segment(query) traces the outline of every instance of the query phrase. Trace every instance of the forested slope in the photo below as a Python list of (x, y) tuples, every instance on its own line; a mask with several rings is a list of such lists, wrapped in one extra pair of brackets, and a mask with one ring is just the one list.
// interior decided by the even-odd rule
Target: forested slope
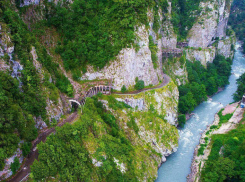
[(229, 19), (229, 24), (236, 33), (237, 38), (241, 41), (243, 42), (243, 52), (245, 49), (245, 47), (244, 43), (245, 39), (244, 40), (245, 30), (245, 1), (243, 0), (234, 0), (232, 4), (231, 11), (231, 15)]
[[(0, 169), (2, 170), (4, 166), (4, 160), (12, 155), (16, 150), (20, 141), (30, 142), (37, 137), (37, 131), (35, 119), (41, 117), (49, 126), (49, 119), (46, 112), (47, 102), (46, 104), (47, 98), (57, 103), (59, 95), (59, 91), (67, 94), (71, 96), (73, 95), (73, 89), (71, 84), (69, 81), (58, 68), (58, 64), (54, 63), (43, 46), (39, 43), (33, 34), (29, 31), (27, 26), (22, 20), (16, 10), (15, 4), (13, 4), (9, 1), (1, 1), (0, 17), (1, 33), (1, 56), (0, 87), (1, 104), (0, 121), (0, 136), (1, 134), (0, 149)], [(45, 70), (44, 75), (40, 76), (36, 70), (31, 52), (32, 46), (35, 46), (38, 54), (38, 59), (43, 65)], [(15, 68), (13, 63), (17, 64), (18, 61), (24, 68), (21, 73), (13, 78), (10, 76)]]

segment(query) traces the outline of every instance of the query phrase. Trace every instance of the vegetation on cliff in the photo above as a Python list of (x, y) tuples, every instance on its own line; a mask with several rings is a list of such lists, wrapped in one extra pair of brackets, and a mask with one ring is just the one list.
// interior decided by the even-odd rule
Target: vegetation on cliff
[(198, 60), (193, 63), (187, 61), (187, 65), (188, 77), (189, 83), (184, 85), (179, 86), (180, 97), (179, 102), (179, 112), (183, 114), (189, 113), (194, 110), (195, 107), (203, 101), (206, 100), (208, 95), (212, 95), (217, 92), (219, 87), (223, 87), (229, 83), (228, 80), (231, 73), (231, 67), (232, 61), (229, 57), (227, 60), (224, 56), (218, 55), (213, 62), (208, 64), (206, 69)]
[[(10, 76), (13, 70), (7, 70), (0, 72), (0, 132), (0, 170), (2, 170), (4, 166), (4, 160), (12, 155), (16, 150), (20, 141), (23, 140), (29, 143), (37, 137), (37, 131), (35, 124), (34, 117), (41, 117), (45, 122), (47, 118), (46, 113), (46, 101), (48, 97), (52, 100), (55, 101), (58, 96), (56, 94), (58, 89), (63, 92), (73, 96), (73, 91), (72, 86), (68, 79), (59, 71), (58, 67), (59, 65), (52, 60), (43, 46), (41, 46), (20, 17), (15, 7), (11, 2), (6, 0), (0, 2), (0, 22), (1, 30), (4, 31), (9, 32), (11, 39), (7, 43), (7, 47), (13, 47), (14, 51), (12, 55), (14, 60), (19, 62), (24, 68), (19, 76), (19, 80)], [(48, 71), (43, 75), (43, 79), (41, 79), (34, 65), (31, 53), (32, 46), (35, 46), (38, 54), (38, 59)], [(10, 58), (8, 55), (5, 63), (11, 66)], [(24, 152), (29, 153), (30, 146), (27, 151)], [(1, 34), (1, 39), (5, 36)]]
[[(74, 0), (73, 4), (62, 3), (55, 5), (51, 2), (46, 2), (45, 6), (46, 8), (46, 15), (47, 21), (45, 21), (47, 26), (53, 26), (57, 28), (59, 32), (63, 37), (63, 41), (59, 45), (56, 50), (63, 58), (65, 68), (68, 70), (73, 70), (82, 69), (86, 72), (85, 65), (89, 64), (93, 65), (97, 68), (102, 68), (111, 60), (115, 59), (115, 56), (124, 48), (135, 46), (137, 48), (135, 32), (136, 25), (141, 25), (143, 24), (149, 28), (147, 13), (149, 8), (160, 7), (165, 11), (168, 4), (166, 0), (155, 1), (153, 0), (139, 0), (127, 1), (123, 0), (119, 1), (94, 1)], [(156, 17), (154, 28), (159, 28), (159, 22)]]
[(201, 181), (207, 182), (226, 181), (245, 181), (245, 173), (244, 175), (245, 167), (245, 125), (241, 123), (245, 122), (244, 117), (237, 129), (235, 129), (226, 134), (220, 134), (212, 136), (212, 147), (211, 152), (205, 164), (204, 168), (201, 173)]
[[(125, 180), (128, 181), (137, 181), (134, 170), (137, 168), (133, 168), (135, 152), (131, 143), (126, 137), (125, 133), (119, 127), (117, 123), (117, 119), (109, 112), (105, 110), (102, 103), (95, 98), (93, 99), (88, 98), (80, 120), (73, 125), (67, 124), (62, 127), (56, 129), (56, 134), (49, 136), (46, 142), (38, 145), (39, 153), (39, 161), (35, 161), (31, 169), (33, 179), (40, 180), (54, 176), (63, 181), (109, 181)], [(115, 158), (124, 163), (125, 167), (127, 166), (127, 172), (123, 174), (115, 161)], [(101, 167), (94, 167), (90, 154), (98, 161), (101, 161)]]
[[(231, 14), (229, 20), (229, 24), (235, 32), (238, 39), (243, 42), (242, 48), (243, 46), (243, 52), (245, 52), (245, 40), (244, 36), (245, 32), (245, 0), (234, 0), (232, 4), (231, 10)], [(228, 34), (230, 33), (228, 32), (227, 32)]]
[[(161, 154), (156, 152), (149, 143), (144, 142), (139, 135), (139, 128), (136, 122), (137, 115), (131, 110), (129, 106), (122, 102), (117, 101), (113, 96), (103, 96), (99, 94), (97, 97), (88, 98), (83, 109), (83, 113), (78, 121), (73, 124), (65, 124), (62, 128), (58, 128), (56, 133), (48, 137), (46, 142), (38, 144), (39, 158), (34, 163), (31, 168), (31, 177), (36, 180), (46, 179), (50, 177), (55, 177), (61, 181), (140, 181), (144, 179), (146, 174), (149, 181), (154, 180), (156, 176), (158, 162), (156, 159), (161, 159)], [(171, 141), (177, 144), (177, 131), (175, 127), (168, 124), (164, 129), (163, 142)], [(153, 108), (151, 114), (143, 113), (148, 125), (150, 120), (156, 120), (153, 125), (163, 121), (156, 115)], [(108, 102), (109, 109), (102, 104)], [(125, 116), (125, 112), (132, 113)], [(175, 134), (171, 134), (173, 127)], [(103, 100), (102, 102), (98, 100), (98, 97)], [(137, 121), (143, 122), (143, 118)]]
[(182, 40), (187, 38), (186, 37), (188, 32), (192, 27), (194, 23), (200, 12), (199, 2), (200, 4), (201, 0), (188, 0), (188, 2), (185, 0), (172, 0), (172, 17), (171, 21), (174, 27), (175, 34), (176, 32), (178, 36), (178, 40)]
[(234, 95), (234, 100), (237, 102), (241, 100), (245, 92), (245, 74), (244, 74), (240, 76), (238, 80), (237, 78), (237, 81), (238, 87), (236, 93)]

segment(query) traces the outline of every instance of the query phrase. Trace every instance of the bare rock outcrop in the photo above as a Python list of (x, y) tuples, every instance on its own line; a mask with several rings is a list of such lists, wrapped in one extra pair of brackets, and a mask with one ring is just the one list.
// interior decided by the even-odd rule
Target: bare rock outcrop
[(201, 14), (196, 22), (193, 26), (189, 33), (188, 37), (189, 41), (189, 46), (191, 47), (200, 48), (198, 47), (204, 48), (208, 47), (216, 37), (222, 38), (226, 36), (226, 31), (228, 19), (230, 12), (231, 1), (222, 0), (220, 1), (210, 1), (202, 2), (200, 3), (200, 7), (202, 10)]

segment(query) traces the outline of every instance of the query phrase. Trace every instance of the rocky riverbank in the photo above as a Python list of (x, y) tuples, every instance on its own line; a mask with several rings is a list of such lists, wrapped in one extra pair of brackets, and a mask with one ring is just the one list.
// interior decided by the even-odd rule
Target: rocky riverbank
[[(230, 107), (236, 107), (235, 111), (231, 110), (233, 114), (233, 115), (229, 120), (228, 122), (221, 125), (221, 126), (217, 128), (215, 127), (219, 125), (220, 119), (218, 113), (215, 114), (215, 116), (213, 124), (208, 126), (206, 130), (203, 133), (200, 140), (199, 145), (196, 146), (194, 153), (193, 160), (192, 158), (191, 172), (188, 176), (187, 178), (187, 182), (197, 182), (199, 181), (201, 176), (201, 172), (210, 153), (212, 148), (211, 143), (211, 136), (215, 134), (224, 134), (236, 128), (237, 124), (240, 122), (243, 117), (243, 114), (245, 109), (240, 108), (240, 107), (239, 103), (235, 103), (237, 104), (227, 105), (224, 110), (229, 110)], [(202, 154), (198, 155), (199, 152), (198, 152), (202, 145), (206, 145), (206, 146)], [(225, 114), (229, 114), (231, 113), (225, 112)]]

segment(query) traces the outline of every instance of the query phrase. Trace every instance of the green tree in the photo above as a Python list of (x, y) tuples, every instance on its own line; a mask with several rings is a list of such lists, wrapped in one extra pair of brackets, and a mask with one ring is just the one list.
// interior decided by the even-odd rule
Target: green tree
[(121, 89), (121, 92), (124, 93), (128, 90), (127, 89), (125, 85), (123, 85)]
[(193, 94), (193, 98), (194, 98), (196, 103), (198, 104), (201, 103), (201, 102), (206, 100), (207, 98), (206, 88), (205, 85), (196, 83), (197, 82), (193, 82), (192, 84), (191, 82), (190, 89)]
[(14, 159), (14, 161), (15, 162), (11, 163), (11, 170), (13, 173), (14, 174), (15, 174), (17, 170), (18, 170), (20, 166), (19, 160), (16, 156)]
[(178, 116), (178, 125), (183, 128), (186, 122), (186, 118), (184, 114), (182, 114)]
[(196, 105), (196, 103), (192, 93), (190, 92), (189, 92), (184, 96), (180, 97), (179, 102), (179, 111), (182, 113), (186, 113), (191, 111), (195, 109), (194, 108)]
[(30, 142), (24, 142), (21, 147), (22, 152), (24, 157), (26, 157), (30, 152), (32, 145)]
[(214, 77), (209, 77), (211, 78), (208, 78), (206, 85), (207, 90), (207, 94), (209, 95), (213, 95), (214, 94), (218, 91), (217, 84), (217, 83)]
[(234, 95), (234, 100), (236, 101), (240, 101), (242, 98), (245, 92), (245, 74), (244, 74), (242, 75), (241, 75), (239, 79), (237, 81), (238, 87), (236, 93)]
[(135, 87), (136, 90), (140, 90), (144, 88), (144, 81), (142, 80), (140, 80), (136, 82)]

